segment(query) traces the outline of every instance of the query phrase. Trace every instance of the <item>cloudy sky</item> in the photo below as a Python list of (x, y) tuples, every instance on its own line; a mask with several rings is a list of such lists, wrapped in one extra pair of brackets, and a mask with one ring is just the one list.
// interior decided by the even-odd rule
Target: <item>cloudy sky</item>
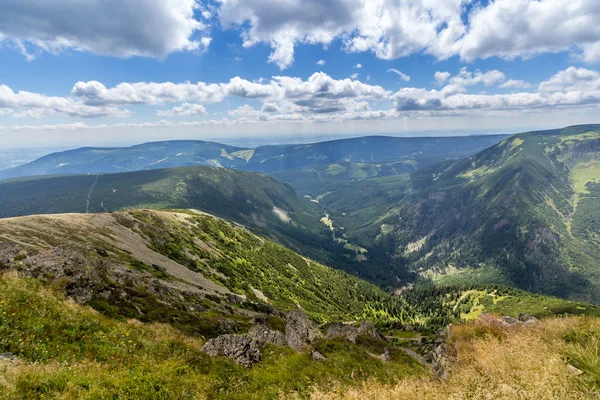
[(600, 0), (587, 0), (135, 0), (0, 0), (0, 146), (134, 142), (159, 139), (362, 134), (435, 134), (510, 131), (600, 122)]

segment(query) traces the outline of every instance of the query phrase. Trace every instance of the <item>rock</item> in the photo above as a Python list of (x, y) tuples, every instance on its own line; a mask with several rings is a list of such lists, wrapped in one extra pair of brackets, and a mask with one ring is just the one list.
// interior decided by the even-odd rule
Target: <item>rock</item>
[(387, 341), (386, 340), (385, 336), (380, 333), (375, 327), (373, 323), (369, 321), (363, 321), (358, 329), (358, 335), (369, 336), (383, 341)]
[(529, 325), (538, 323), (539, 321), (538, 319), (526, 313), (522, 313), (518, 315), (517, 319), (522, 322), (525, 324), (523, 325)]
[(340, 323), (334, 323), (329, 326), (327, 330), (326, 337), (328, 339), (342, 338), (346, 339), (355, 344), (357, 343), (358, 335), (358, 329), (353, 325), (346, 324)]
[(583, 374), (583, 371), (569, 364), (567, 364), (567, 369), (569, 373), (570, 374), (576, 376)]
[(387, 346), (384, 350), (384, 353), (380, 355), (380, 358), (382, 362), (388, 362), (390, 357), (390, 354), (388, 349)]
[(13, 361), (17, 359), (18, 358), (11, 353), (1, 353), (0, 356), (0, 362), (3, 361)]
[(241, 365), (248, 368), (259, 362), (261, 360), (262, 356), (256, 340), (247, 335), (222, 335), (214, 339), (210, 339), (201, 350), (212, 357), (221, 356), (232, 358)]
[(219, 322), (219, 326), (218, 324), (217, 330), (219, 334), (231, 334), (236, 332), (238, 327), (236, 322), (228, 319), (220, 319)]
[(509, 325), (514, 325), (518, 323), (520, 321), (518, 320), (508, 316), (502, 316), (501, 318), (501, 322), (502, 321)]
[(303, 312), (297, 309), (288, 313), (287, 315), (286, 332), (286, 338), (288, 346), (297, 351), (303, 350), (303, 348), (319, 339), (323, 339), (323, 335), (319, 330), (316, 324), (309, 319)]
[(444, 343), (439, 346), (434, 348), (431, 354), (432, 366), (432, 372), (436, 375), (441, 379), (445, 380), (448, 376), (449, 367), (451, 363), (451, 360), (447, 353), (446, 346)]
[(244, 301), (244, 299), (239, 296), (235, 295), (236, 294), (232, 294), (227, 297), (227, 301), (232, 304), (242, 304)]
[(314, 349), (311, 353), (311, 356), (313, 360), (317, 361), (322, 360), (326, 360), (327, 358), (323, 355), (317, 351), (315, 350)]
[(257, 342), (259, 346), (263, 346), (268, 343), (273, 344), (277, 346), (285, 346), (287, 343), (286, 336), (282, 332), (276, 331), (271, 329), (265, 325), (261, 324), (257, 324), (252, 326), (248, 332), (247, 335), (253, 339)]

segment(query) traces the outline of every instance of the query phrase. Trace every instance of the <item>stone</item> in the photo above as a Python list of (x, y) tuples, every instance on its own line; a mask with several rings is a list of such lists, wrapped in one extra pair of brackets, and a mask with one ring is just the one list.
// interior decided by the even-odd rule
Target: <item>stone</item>
[(583, 374), (583, 371), (569, 364), (567, 364), (567, 369), (570, 374), (576, 376)]
[(501, 322), (502, 321), (509, 325), (514, 325), (518, 323), (520, 321), (516, 319), (508, 316), (502, 316), (501, 318)]
[(316, 324), (312, 321), (300, 310), (296, 308), (296, 310), (289, 312), (286, 317), (287, 321), (286, 326), (286, 338), (288, 346), (297, 351), (299, 351), (318, 340), (323, 338), (323, 335), (318, 328)]
[(341, 338), (346, 339), (355, 344), (357, 343), (358, 337), (358, 330), (356, 326), (348, 324), (338, 323), (333, 323), (327, 328), (326, 338), (329, 339)]
[(253, 339), (257, 342), (259, 346), (263, 346), (266, 344), (273, 344), (277, 346), (283, 346), (287, 345), (287, 341), (286, 336), (284, 333), (274, 330), (265, 325), (261, 324), (256, 324), (251, 327), (248, 332), (247, 335)]
[(0, 356), (0, 361), (13, 361), (17, 359), (17, 357), (12, 353), (6, 352), (8, 353), (1, 353)]
[(383, 341), (387, 341), (386, 340), (385, 336), (378, 331), (375, 327), (373, 323), (369, 321), (363, 321), (358, 329), (358, 334), (364, 336), (369, 336)]
[(536, 324), (540, 321), (538, 319), (534, 317), (529, 314), (525, 313), (522, 313), (518, 315), (517, 319), (522, 322), (525, 324), (523, 325), (529, 325)]
[(382, 362), (388, 362), (390, 357), (389, 349), (387, 347), (384, 349), (384, 353), (380, 355), (380, 358)]
[(311, 356), (314, 361), (324, 360), (328, 359), (326, 357), (319, 352), (315, 350), (312, 350), (311, 355)]
[(263, 358), (257, 342), (251, 337), (247, 335), (222, 335), (216, 338), (211, 339), (206, 343), (202, 349), (202, 351), (212, 357), (221, 356), (231, 358), (243, 366), (247, 368), (251, 367), (257, 363)]
[(219, 334), (231, 334), (236, 332), (238, 327), (237, 323), (234, 321), (227, 319), (220, 319), (219, 322), (219, 326), (218, 324), (217, 330)]

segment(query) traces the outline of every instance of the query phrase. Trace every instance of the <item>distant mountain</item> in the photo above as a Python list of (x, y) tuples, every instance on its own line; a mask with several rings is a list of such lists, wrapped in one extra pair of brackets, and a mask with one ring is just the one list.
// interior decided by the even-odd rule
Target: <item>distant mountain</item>
[(471, 283), (501, 282), (529, 290), (600, 303), (600, 134), (600, 125), (585, 125), (562, 129), (519, 134), (466, 159), (446, 162), (415, 171), (408, 180), (403, 177), (390, 177), (347, 183), (319, 198), (319, 204), (330, 214), (330, 219), (348, 239), (369, 250), (371, 254), (387, 254), (387, 263), (405, 267), (423, 279), (431, 279), (436, 282)]
[(291, 146), (270, 146), (258, 147), (255, 151), (254, 155), (249, 161), (246, 169), (256, 171), (269, 173), (279, 171), (297, 169), (317, 165), (340, 163), (385, 163), (395, 161), (411, 162), (417, 166), (429, 165), (442, 161), (467, 157), (476, 153), (508, 137), (508, 135), (492, 135), (488, 136), (430, 137), (403, 138), (399, 137), (372, 136), (323, 142), (311, 144)]
[(39, 175), (112, 173), (169, 168), (187, 166), (213, 166), (268, 173), (317, 165), (344, 162), (375, 163), (396, 161), (409, 163), (420, 166), (446, 160), (469, 156), (507, 137), (501, 135), (487, 136), (454, 137), (440, 138), (414, 138), (368, 137), (338, 140), (305, 145), (262, 146), (255, 149), (236, 147), (212, 142), (198, 141), (172, 141), (147, 143), (125, 148), (83, 148), (50, 154), (32, 162), (0, 172), (0, 179)]
[(50, 154), (29, 163), (7, 170), (0, 172), (0, 179), (40, 175), (110, 173), (169, 168), (183, 166), (220, 166), (232, 168), (238, 168), (245, 164), (252, 152), (245, 149), (210, 142), (198, 141), (168, 141), (162, 142), (147, 143), (125, 148), (95, 148), (87, 147)]

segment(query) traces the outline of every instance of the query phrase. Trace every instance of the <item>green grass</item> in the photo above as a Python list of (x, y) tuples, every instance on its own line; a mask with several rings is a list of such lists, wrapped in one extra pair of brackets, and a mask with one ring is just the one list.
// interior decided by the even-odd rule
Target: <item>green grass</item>
[(253, 369), (247, 370), (229, 360), (217, 358), (212, 359), (201, 352), (202, 339), (186, 335), (164, 324), (145, 324), (135, 320), (121, 321), (105, 317), (89, 308), (77, 305), (51, 289), (45, 287), (38, 281), (17, 278), (13, 275), (2, 275), (0, 279), (0, 352), (12, 352), (20, 359), (17, 363), (3, 365), (0, 381), (0, 397), (8, 399), (55, 399), (70, 398), (93, 399), (113, 398), (128, 399), (202, 398), (223, 399), (262, 399), (277, 398), (280, 393), (294, 393), (307, 396), (314, 386), (325, 387), (331, 384), (341, 384), (348, 387), (356, 386), (371, 378), (383, 383), (393, 383), (408, 375), (425, 373), (421, 367), (398, 351), (392, 350), (391, 362), (384, 364), (370, 354), (380, 354), (387, 344), (380, 342), (364, 341), (358, 345), (340, 341), (326, 341), (318, 344), (317, 349), (329, 358), (325, 361), (314, 362), (307, 352), (297, 353), (288, 348), (269, 347), (264, 349), (264, 360)]

